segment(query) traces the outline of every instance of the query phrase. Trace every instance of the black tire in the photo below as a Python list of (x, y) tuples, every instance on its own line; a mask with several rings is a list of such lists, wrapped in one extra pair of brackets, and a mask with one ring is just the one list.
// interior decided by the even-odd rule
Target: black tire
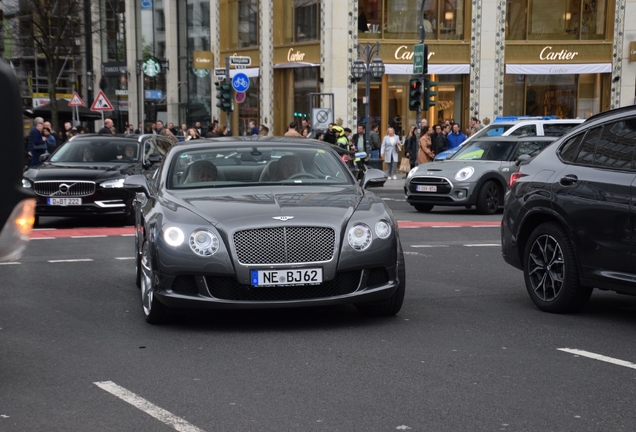
[(536, 227), (529, 238), (524, 251), (524, 277), (528, 293), (536, 306), (543, 311), (554, 313), (568, 313), (575, 312), (583, 308), (591, 296), (592, 288), (580, 286), (577, 262), (572, 244), (564, 228), (555, 222), (547, 222)]
[(138, 243), (137, 234), (135, 237), (135, 278), (136, 286), (141, 289), (141, 279), (142, 275), (141, 264), (141, 254), (139, 250)]
[(160, 303), (154, 295), (154, 277), (148, 241), (145, 240), (142, 247), (141, 266), (143, 273), (141, 279), (141, 287), (142, 309), (146, 318), (146, 321), (151, 324), (162, 324), (168, 321), (168, 315), (165, 306)]
[(355, 305), (359, 313), (366, 316), (392, 316), (397, 314), (401, 309), (405, 295), (406, 275), (404, 257), (402, 250), (399, 250), (398, 271), (398, 275), (399, 283), (394, 293), (387, 299), (379, 302), (367, 303), (360, 303)]
[(429, 212), (433, 209), (434, 205), (428, 204), (413, 204), (414, 208), (419, 212), (425, 212), (425, 213)]
[(479, 191), (476, 204), (477, 211), (481, 214), (493, 215), (497, 212), (502, 202), (502, 195), (500, 186), (493, 180), (489, 180), (484, 183)]

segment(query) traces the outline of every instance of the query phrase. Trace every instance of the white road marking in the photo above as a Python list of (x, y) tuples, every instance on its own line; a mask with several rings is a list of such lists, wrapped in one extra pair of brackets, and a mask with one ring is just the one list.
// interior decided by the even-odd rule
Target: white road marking
[(72, 236), (70, 237), (74, 239), (85, 238), (100, 238), (107, 237), (107, 235), (88, 235), (84, 236)]
[(55, 228), (34, 228), (31, 230), (36, 231), (53, 231), (58, 229)]
[(493, 243), (489, 244), (466, 244), (462, 246), (469, 247), (499, 247), (502, 245), (497, 243), (496, 243)]
[(136, 258), (134, 257), (117, 257), (114, 259), (119, 260), (133, 260)]
[(405, 251), (404, 254), (407, 255), (420, 255), (418, 254), (420, 253), (416, 252)]
[(121, 234), (122, 237), (128, 237), (135, 236), (135, 234)]
[(124, 388), (110, 381), (103, 382), (94, 382), (95, 385), (128, 403), (158, 420), (180, 432), (204, 432), (197, 427), (192, 425), (183, 419), (157, 406)]
[(431, 228), (462, 228), (462, 226), (431, 226)]
[(500, 225), (473, 225), (471, 226), (468, 227), (475, 228), (500, 228)]
[(19, 265), (22, 263), (18, 262), (2, 262), (4, 263), (0, 263), (0, 265)]
[(616, 365), (625, 367), (633, 369), (636, 369), (636, 364), (622, 360), (582, 350), (566, 348), (558, 348), (557, 350), (564, 352), (570, 353), (576, 355), (610, 363)]
[(70, 259), (66, 260), (48, 260), (49, 263), (62, 263), (81, 262), (91, 262), (94, 260), (92, 259)]
[(47, 240), (54, 239), (57, 237), (41, 237), (37, 238), (30, 238), (30, 240)]
[(438, 248), (436, 247), (446, 248), (450, 246), (446, 245), (412, 245), (409, 247), (418, 248)]

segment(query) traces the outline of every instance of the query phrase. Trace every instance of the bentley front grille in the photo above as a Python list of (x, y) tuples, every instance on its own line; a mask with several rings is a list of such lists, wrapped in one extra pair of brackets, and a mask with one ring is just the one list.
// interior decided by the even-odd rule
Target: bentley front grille
[(234, 244), (239, 262), (243, 264), (284, 264), (322, 262), (329, 261), (333, 258), (335, 250), (335, 232), (332, 228), (314, 227), (275, 227), (237, 231), (233, 237)]
[(34, 183), (34, 191), (37, 195), (49, 197), (77, 197), (88, 196), (94, 194), (96, 189), (96, 185), (94, 182), (86, 181), (39, 181)]

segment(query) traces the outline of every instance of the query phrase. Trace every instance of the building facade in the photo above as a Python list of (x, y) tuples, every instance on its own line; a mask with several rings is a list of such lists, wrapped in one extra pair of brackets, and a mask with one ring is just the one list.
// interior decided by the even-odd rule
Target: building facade
[[(101, 0), (93, 12), (103, 17), (103, 31), (93, 41), (92, 72), (95, 85), (105, 83), (105, 92), (113, 104), (118, 126), (145, 121), (146, 127), (155, 120), (191, 125), (198, 121), (205, 125), (215, 119), (230, 125), (234, 135), (246, 133), (250, 121), (268, 126), (273, 134), (282, 135), (290, 122), (310, 117), (309, 93), (334, 94), (334, 121), (350, 128), (364, 119), (365, 104), (369, 102), (371, 118), (384, 130), (390, 125), (402, 131), (416, 122), (415, 113), (408, 110), (408, 83), (412, 76), (413, 51), (418, 35), (420, 1), (404, 0)], [(492, 120), (497, 116), (526, 115), (548, 115), (585, 118), (604, 110), (634, 103), (636, 94), (636, 62), (629, 60), (631, 51), (636, 52), (636, 0), (424, 0), (424, 23), (431, 79), (438, 82), (436, 105), (424, 113), (431, 123), (450, 119), (466, 127), (471, 116)], [(243, 102), (234, 102), (234, 111), (228, 119), (217, 107), (215, 69), (223, 68), (230, 56), (248, 56), (252, 63), (243, 70), (251, 81)], [(385, 65), (385, 76), (371, 84), (369, 101), (365, 100), (366, 84), (351, 79), (357, 44), (380, 44), (380, 56)], [(158, 67), (149, 74), (143, 62), (150, 57), (157, 59)]]

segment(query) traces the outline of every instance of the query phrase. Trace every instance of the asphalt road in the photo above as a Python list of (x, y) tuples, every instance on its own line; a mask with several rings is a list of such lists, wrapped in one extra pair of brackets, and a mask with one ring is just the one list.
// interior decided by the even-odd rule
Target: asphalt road
[(522, 274), (501, 260), (498, 223), (502, 215), (482, 216), (469, 209), (435, 208), (430, 214), (415, 213), (403, 200), (398, 180), (379, 190), (400, 221), (412, 221), (416, 227), (400, 229), (407, 265), (407, 292), (403, 309), (396, 318), (363, 318), (350, 306), (296, 310), (228, 311), (187, 314), (167, 326), (146, 325), (134, 279), (133, 242), (124, 231), (110, 230), (105, 237), (87, 237), (92, 234), (53, 236), (77, 221), (44, 220), (41, 230), (19, 263), (0, 265), (0, 431), (398, 431), (633, 431), (636, 427), (636, 379), (635, 298), (596, 291), (584, 312), (574, 315), (551, 315), (536, 310), (525, 291)]

